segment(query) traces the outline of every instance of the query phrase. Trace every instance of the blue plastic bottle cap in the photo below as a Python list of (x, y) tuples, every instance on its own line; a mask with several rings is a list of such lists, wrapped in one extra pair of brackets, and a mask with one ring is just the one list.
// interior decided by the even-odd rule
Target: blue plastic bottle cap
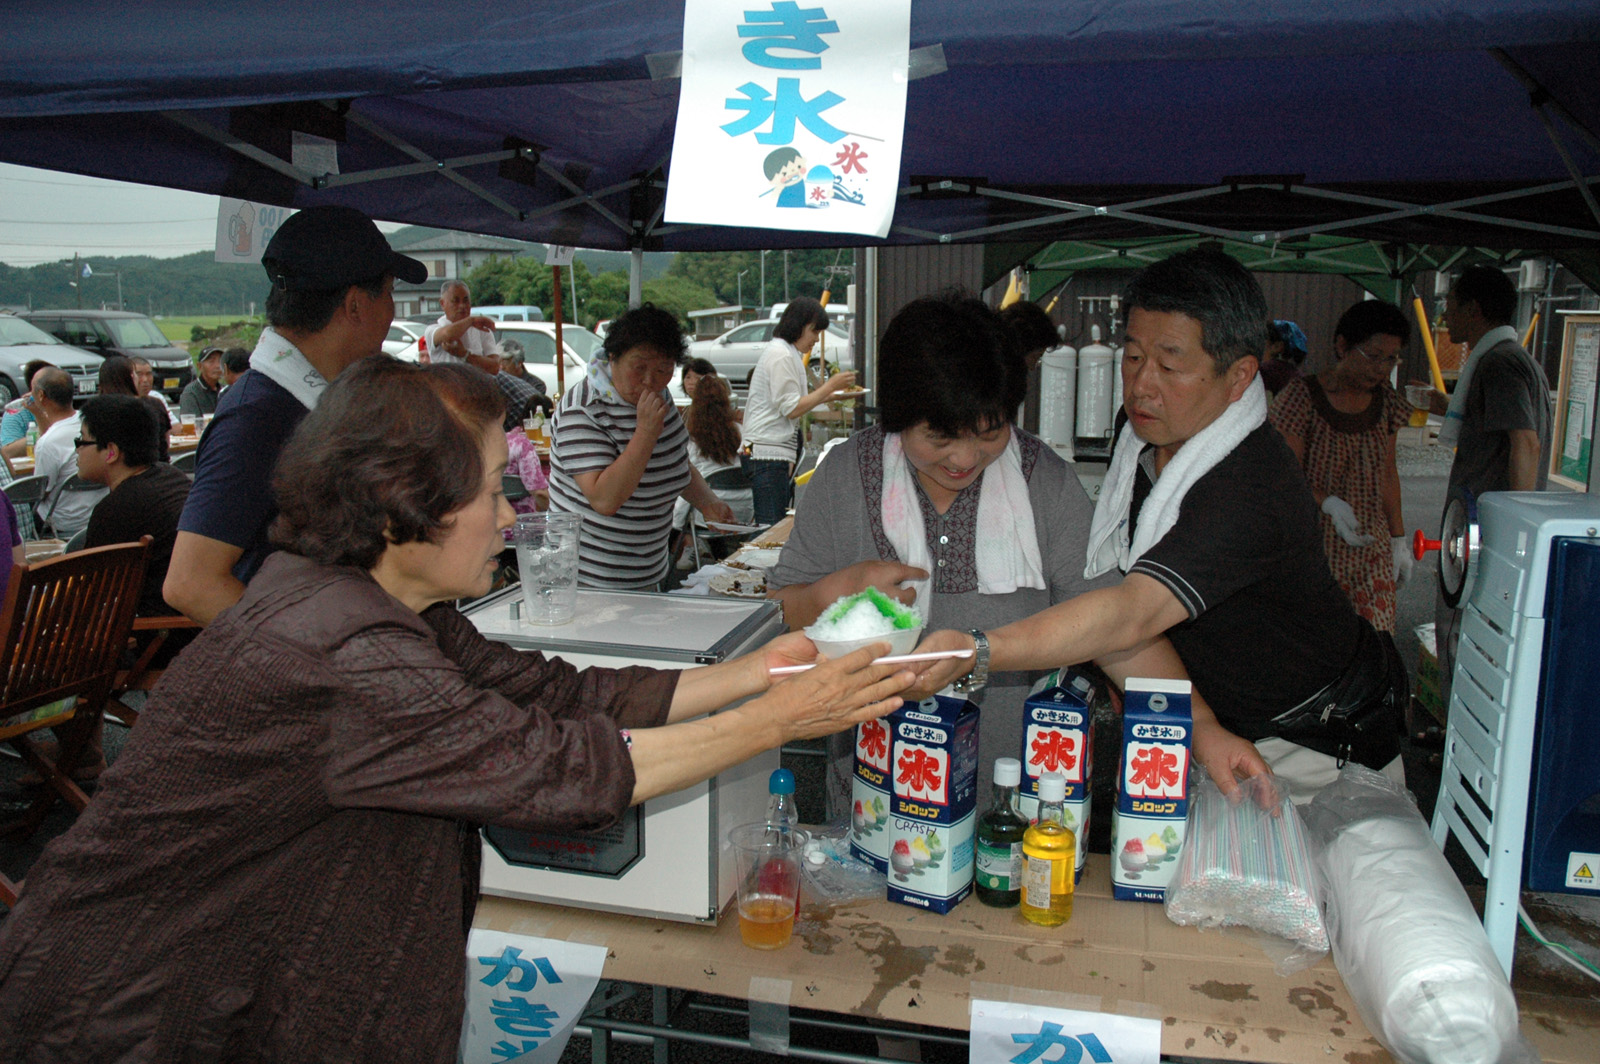
[(782, 768), (772, 771), (769, 781), (769, 794), (794, 794), (796, 789), (794, 778), (791, 771)]

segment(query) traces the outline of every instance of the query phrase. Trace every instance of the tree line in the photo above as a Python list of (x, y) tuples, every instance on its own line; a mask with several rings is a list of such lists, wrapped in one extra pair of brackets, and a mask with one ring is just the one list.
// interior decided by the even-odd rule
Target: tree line
[[(216, 263), (212, 252), (204, 251), (172, 258), (89, 256), (79, 260), (76, 274), (72, 259), (21, 268), (0, 263), (0, 307), (39, 308), (80, 306), (78, 282), (85, 308), (117, 307), (119, 278), (123, 308), (153, 315), (236, 315), (242, 318), (262, 311), (269, 286), (259, 265)], [(657, 272), (666, 256), (648, 256), (642, 297), (688, 321), (688, 312), (742, 302), (752, 308), (802, 296), (820, 297), (826, 289), (835, 302), (843, 302), (853, 256), (849, 250), (768, 251), (763, 301), (760, 251), (685, 253), (674, 254), (663, 272)], [(590, 328), (625, 311), (629, 292), (626, 253), (579, 251), (571, 269), (563, 271), (563, 316)], [(481, 266), (466, 276), (477, 304), (539, 305), (549, 320), (553, 312), (552, 274), (540, 245), (529, 245), (529, 252), (515, 259), (501, 259)], [(403, 251), (407, 229), (390, 238)], [(90, 277), (80, 276), (85, 262), (90, 268)]]
[[(677, 253), (664, 274), (642, 281), (642, 297), (688, 322), (688, 312), (741, 302), (748, 307), (767, 306), (801, 296), (820, 298), (826, 290), (833, 302), (843, 303), (854, 257), (849, 249), (812, 249), (787, 252), (767, 252), (765, 297), (763, 301), (760, 251)], [(477, 304), (539, 305), (549, 320), (553, 310), (552, 272), (541, 255), (485, 263), (465, 277)], [(579, 256), (569, 270), (562, 271), (563, 318), (591, 328), (599, 322), (616, 317), (626, 309), (629, 283), (626, 268), (596, 272)], [(577, 313), (573, 309), (573, 288), (577, 292)]]

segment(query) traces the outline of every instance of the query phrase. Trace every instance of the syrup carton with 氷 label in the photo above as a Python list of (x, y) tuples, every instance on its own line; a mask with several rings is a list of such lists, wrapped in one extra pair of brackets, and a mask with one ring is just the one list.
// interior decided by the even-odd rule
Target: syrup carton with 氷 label
[(1018, 796), (1019, 813), (1031, 821), (1037, 818), (1039, 778), (1047, 772), (1061, 773), (1067, 783), (1064, 806), (1065, 824), (1076, 835), (1075, 881), (1081, 881), (1085, 869), (1088, 849), (1087, 828), (1090, 819), (1093, 746), (1092, 709), (1093, 682), (1077, 669), (1065, 669), (1046, 677), (1050, 684), (1030, 694), (1023, 704), (1022, 750), (1019, 756), (1023, 769)]
[(888, 869), (891, 745), (888, 717), (862, 722), (855, 730), (854, 763), (851, 784), (851, 852), (855, 857), (871, 865), (881, 873)]
[(1188, 681), (1130, 678), (1125, 685), (1123, 732), (1117, 782), (1117, 800), (1112, 819), (1112, 882), (1115, 899), (1162, 902), (1184, 842), (1189, 799), (1192, 723), (1190, 700), (1191, 686)]
[[(883, 734), (869, 733), (867, 724), (859, 727), (852, 813), (852, 852), (886, 872), (889, 900), (944, 914), (971, 892), (974, 873), (979, 731), (978, 707), (963, 699), (937, 696), (902, 707), (881, 720)], [(887, 782), (886, 817), (877, 816), (876, 778)]]

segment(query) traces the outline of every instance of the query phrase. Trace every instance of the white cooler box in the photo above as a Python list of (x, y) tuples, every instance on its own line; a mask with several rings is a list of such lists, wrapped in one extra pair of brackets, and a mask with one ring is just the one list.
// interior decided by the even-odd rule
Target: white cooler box
[[(593, 834), (526, 833), (493, 827), (484, 830), (481, 890), (489, 894), (676, 920), (713, 923), (736, 888), (736, 867), (719, 843), (730, 827), (764, 818), (770, 774), (780, 763), (775, 749), (728, 770), (709, 781), (634, 807), (612, 831)], [(575, 620), (560, 626), (534, 625), (520, 619), (521, 588), (514, 587), (470, 605), (463, 612), (486, 637), (522, 649), (558, 657), (578, 667), (639, 665), (682, 669), (729, 660), (765, 644), (784, 631), (780, 607), (774, 602), (579, 589)]]

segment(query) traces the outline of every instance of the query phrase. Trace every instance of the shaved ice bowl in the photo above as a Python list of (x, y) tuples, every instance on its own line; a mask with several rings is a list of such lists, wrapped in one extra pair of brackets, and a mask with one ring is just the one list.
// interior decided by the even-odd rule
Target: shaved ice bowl
[(875, 643), (888, 643), (890, 655), (910, 653), (919, 641), (924, 625), (920, 615), (874, 588), (862, 592), (839, 599), (823, 611), (816, 622), (803, 630), (821, 653), (830, 658), (836, 658)]

